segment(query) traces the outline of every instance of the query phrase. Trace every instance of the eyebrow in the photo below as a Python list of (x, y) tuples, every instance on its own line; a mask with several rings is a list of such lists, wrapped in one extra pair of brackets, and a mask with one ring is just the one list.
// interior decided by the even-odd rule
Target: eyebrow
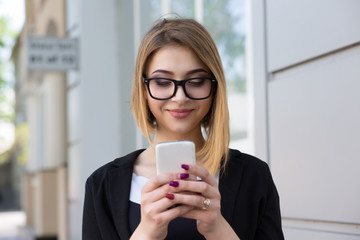
[[(209, 72), (201, 68), (199, 68), (191, 70), (186, 73), (188, 75), (201, 72), (205, 73), (209, 73)], [(154, 71), (153, 70), (152, 74), (157, 73), (164, 73), (166, 74), (173, 75), (175, 74), (171, 71), (160, 69), (158, 69)]]

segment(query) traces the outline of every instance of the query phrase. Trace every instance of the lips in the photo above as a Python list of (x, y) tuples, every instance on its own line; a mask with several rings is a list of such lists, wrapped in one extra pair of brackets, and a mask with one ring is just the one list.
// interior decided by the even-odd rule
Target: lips
[(168, 111), (172, 117), (179, 119), (182, 119), (187, 117), (191, 114), (192, 110), (193, 109), (170, 109), (172, 110), (168, 110)]

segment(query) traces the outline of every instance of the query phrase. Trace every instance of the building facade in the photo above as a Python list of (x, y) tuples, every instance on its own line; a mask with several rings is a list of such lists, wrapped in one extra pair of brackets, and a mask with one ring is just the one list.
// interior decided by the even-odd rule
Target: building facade
[[(355, 24), (360, 20), (356, 10), (360, 8), (359, 2), (355, 0), (345, 3), (339, 0), (325, 3), (321, 1), (255, 1), (246, 1), (246, 12), (239, 12), (246, 16), (247, 29), (246, 38), (247, 93), (245, 102), (241, 102), (242, 96), (229, 94), (230, 110), (233, 115), (232, 123), (233, 147), (257, 156), (269, 164), (280, 194), (285, 237), (290, 240), (305, 239), (360, 239), (359, 178), (357, 172), (360, 167), (356, 152), (360, 132), (359, 94), (360, 32)], [(34, 227), (38, 236), (48, 236), (74, 240), (81, 239), (81, 229), (84, 188), (87, 177), (100, 166), (135, 149), (147, 147), (147, 141), (137, 128), (130, 112), (130, 93), (136, 53), (141, 38), (153, 23), (165, 14), (172, 12), (204, 22), (211, 16), (206, 7), (211, 1), (141, 0), (114, 0), (110, 1), (88, 0), (54, 1), (34, 0), (26, 2), (26, 23), (17, 44), (15, 58), (18, 88), (25, 110), (19, 112), (29, 124), (30, 151), (27, 168), (28, 174), (24, 176), (24, 203), (28, 224)], [(26, 40), (27, 36), (58, 36), (78, 39), (79, 47), (78, 57), (79, 69), (62, 72), (28, 71), (26, 65)], [(238, 122), (247, 121), (245, 134), (241, 131), (233, 135)], [(230, 5), (234, 11), (241, 9), (241, 1), (232, 0)], [(223, 65), (231, 65), (225, 55)], [(245, 118), (240, 114), (246, 107), (247, 111)], [(236, 136), (245, 136), (244, 140), (237, 141)]]
[(29, 138), (28, 144), (29, 148), (28, 157), (26, 164), (26, 173), (22, 178), (22, 206), (27, 216), (27, 225), (34, 227), (34, 233), (38, 238), (45, 237), (52, 239), (68, 239), (67, 218), (67, 133), (66, 118), (67, 114), (66, 103), (66, 74), (61, 72), (28, 70), (27, 53), (27, 42), (29, 37), (66, 37), (65, 1), (48, 1), (34, 0), (32, 1), (25, 1), (26, 15), (24, 26), (13, 50), (12, 58), (15, 66), (16, 114), (16, 125), (27, 121)]
[(360, 95), (357, 90), (360, 86), (360, 31), (356, 23), (360, 21), (360, 15), (356, 13), (360, 6), (359, 1), (306, 1), (250, 1), (248, 45), (248, 71), (252, 83), (254, 96), (253, 100), (255, 116), (255, 146), (258, 154), (263, 154), (270, 166), (280, 195), (284, 231), (286, 239), (322, 239), (331, 240), (360, 239), (360, 192), (360, 176), (357, 172), (360, 168), (360, 163), (357, 151), (359, 144), (360, 124)]

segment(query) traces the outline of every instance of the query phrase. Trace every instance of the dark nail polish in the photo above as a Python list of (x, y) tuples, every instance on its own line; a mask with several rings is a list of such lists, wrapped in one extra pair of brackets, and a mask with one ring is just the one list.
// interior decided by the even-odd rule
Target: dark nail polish
[(180, 179), (185, 179), (189, 178), (189, 174), (187, 173), (183, 173), (179, 174), (179, 176)]
[(168, 193), (166, 193), (165, 197), (171, 200), (173, 200), (175, 198), (174, 194)]
[(179, 182), (177, 181), (171, 181), (170, 180), (169, 185), (173, 187), (178, 187), (179, 186)]
[(182, 168), (185, 170), (189, 170), (190, 166), (186, 164), (182, 164), (181, 167)]

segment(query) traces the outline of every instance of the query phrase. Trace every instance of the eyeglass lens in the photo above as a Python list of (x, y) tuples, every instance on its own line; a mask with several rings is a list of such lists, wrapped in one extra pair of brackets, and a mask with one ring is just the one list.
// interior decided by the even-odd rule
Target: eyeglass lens
[[(212, 87), (212, 83), (211, 79), (205, 78), (196, 78), (190, 79), (185, 81), (185, 93), (189, 97), (195, 99), (199, 99), (206, 98), (210, 95)], [(166, 99), (170, 98), (175, 95), (176, 87), (175, 80), (158, 78), (154, 79), (150, 79), (149, 84), (149, 89), (152, 96), (156, 98), (162, 99)]]

